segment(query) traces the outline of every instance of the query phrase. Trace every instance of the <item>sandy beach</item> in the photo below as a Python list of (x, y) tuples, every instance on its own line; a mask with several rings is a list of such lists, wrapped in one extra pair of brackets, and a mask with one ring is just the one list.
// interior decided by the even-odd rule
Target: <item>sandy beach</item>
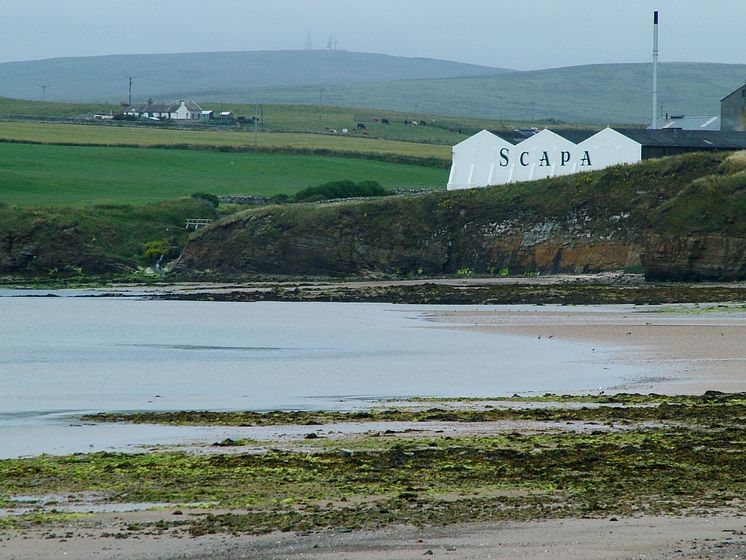
[(614, 359), (628, 363), (641, 364), (651, 371), (650, 376), (637, 382), (614, 388), (619, 391), (656, 392), (667, 394), (699, 394), (709, 390), (740, 392), (746, 390), (746, 310), (740, 305), (711, 305), (620, 306), (613, 311), (591, 307), (525, 306), (521, 308), (514, 307), (504, 310), (468, 311), (445, 311), (434, 314), (431, 319), (437, 324), (459, 325), (462, 329), (524, 336), (542, 340), (549, 344), (554, 340), (590, 342), (618, 349)]
[[(10, 535), (0, 533), (0, 557), (9, 560), (56, 560), (63, 558), (82, 560), (110, 559), (115, 560), (191, 560), (218, 559), (222, 560), (304, 558), (319, 560), (412, 560), (424, 557), (481, 560), (549, 559), (556, 560), (608, 560), (647, 559), (668, 560), (703, 559), (737, 559), (746, 557), (746, 518), (722, 513), (714, 513), (704, 516), (678, 517), (650, 517), (591, 519), (568, 519), (515, 523), (454, 525), (440, 528), (391, 527), (377, 531), (338, 531), (305, 534), (279, 533), (258, 536), (211, 535), (194, 538), (179, 533), (143, 534), (126, 537), (120, 531), (136, 517), (122, 514), (98, 517), (97, 526), (82, 526), (74, 524), (53, 530), (31, 530)], [(171, 516), (170, 512), (145, 516), (152, 521), (159, 516)]]
[[(343, 527), (309, 532), (278, 532), (262, 535), (220, 533), (194, 537), (175, 521), (196, 519), (207, 514), (204, 509), (173, 506), (146, 511), (102, 512), (55, 524), (16, 530), (0, 530), (0, 557), (12, 560), (93, 559), (164, 560), (311, 558), (337, 560), (404, 560), (431, 556), (435, 558), (486, 559), (620, 560), (625, 559), (717, 559), (746, 558), (746, 521), (741, 504), (734, 508), (695, 508), (685, 516), (617, 515), (516, 522), (454, 524), (443, 527), (390, 526), (377, 530), (350, 530)], [(456, 329), (531, 337), (543, 345), (561, 341), (596, 344), (608, 350), (598, 359), (601, 368), (605, 359), (644, 366), (650, 375), (613, 389), (618, 392), (653, 392), (665, 394), (699, 394), (709, 390), (728, 392), (746, 392), (746, 313), (741, 305), (609, 306), (595, 307), (521, 306), (487, 309), (444, 309), (431, 312), (429, 328)], [(407, 433), (403, 426), (400, 438), (486, 436), (511, 431), (526, 433), (549, 430), (602, 432), (599, 424), (555, 426), (513, 422), (505, 425), (498, 423), (461, 424), (441, 423)], [(310, 428), (333, 442), (333, 433), (340, 427)], [(216, 451), (209, 452), (230, 454), (234, 450)], [(143, 523), (148, 529), (131, 529)], [(474, 406), (467, 403), (457, 403), (453, 406)]]

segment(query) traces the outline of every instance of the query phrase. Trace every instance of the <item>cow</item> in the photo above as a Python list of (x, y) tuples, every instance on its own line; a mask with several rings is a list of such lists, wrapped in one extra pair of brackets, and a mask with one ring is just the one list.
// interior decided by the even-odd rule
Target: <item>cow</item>
[(365, 124), (363, 123), (357, 123), (357, 130), (367, 130), (367, 128)]
[(382, 118), (381, 121), (382, 124), (386, 125), (390, 125), (390, 121), (387, 119), (386, 118)]

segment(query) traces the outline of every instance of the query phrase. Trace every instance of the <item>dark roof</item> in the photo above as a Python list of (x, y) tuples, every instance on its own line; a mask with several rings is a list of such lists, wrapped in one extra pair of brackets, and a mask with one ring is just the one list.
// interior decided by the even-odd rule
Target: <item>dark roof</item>
[(699, 148), (704, 150), (715, 149), (746, 149), (746, 132), (689, 130), (671, 128), (667, 129), (614, 129), (644, 146), (651, 147), (664, 147)]
[(589, 130), (567, 129), (554, 129), (556, 130), (551, 130), (560, 136), (576, 144), (578, 144), (586, 140), (600, 131), (598, 130)]
[[(577, 144), (589, 138), (600, 131), (598, 130), (562, 129), (548, 129), (552, 132), (576, 144)], [(505, 131), (494, 131), (493, 134), (515, 145), (540, 132), (540, 130), (524, 129), (519, 130)]]
[[(141, 113), (171, 113), (176, 112), (181, 105), (181, 101), (176, 101), (169, 103), (157, 103), (134, 105), (128, 108), (127, 111)], [(193, 112), (201, 112), (202, 110), (200, 106), (195, 102), (190, 100), (184, 102), (187, 109)]]

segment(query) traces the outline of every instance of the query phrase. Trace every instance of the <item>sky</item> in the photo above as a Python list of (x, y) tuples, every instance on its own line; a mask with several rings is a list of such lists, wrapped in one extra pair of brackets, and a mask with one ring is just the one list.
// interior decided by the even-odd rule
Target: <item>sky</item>
[(660, 10), (660, 61), (746, 63), (746, 50), (743, 45), (743, 31), (746, 27), (746, 0), (460, 0), (210, 0), (3, 0), (0, 22), (0, 62), (63, 57), (114, 54), (260, 50), (304, 50), (309, 36), (314, 49), (326, 48), (330, 34), (335, 34), (338, 49), (413, 57), (426, 57), (523, 70), (612, 62), (648, 62), (652, 56), (652, 11)]

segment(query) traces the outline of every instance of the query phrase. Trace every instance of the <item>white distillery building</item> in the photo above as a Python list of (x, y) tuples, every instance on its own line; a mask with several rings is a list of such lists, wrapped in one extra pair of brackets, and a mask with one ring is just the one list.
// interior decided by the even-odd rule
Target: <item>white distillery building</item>
[(577, 143), (559, 134), (545, 129), (516, 143), (512, 143), (503, 138), (484, 130), (454, 146), (452, 164), (447, 190), (452, 190), (534, 180), (586, 171), (591, 171), (618, 164), (639, 162), (642, 158), (642, 144), (625, 134), (611, 128), (607, 128)]

